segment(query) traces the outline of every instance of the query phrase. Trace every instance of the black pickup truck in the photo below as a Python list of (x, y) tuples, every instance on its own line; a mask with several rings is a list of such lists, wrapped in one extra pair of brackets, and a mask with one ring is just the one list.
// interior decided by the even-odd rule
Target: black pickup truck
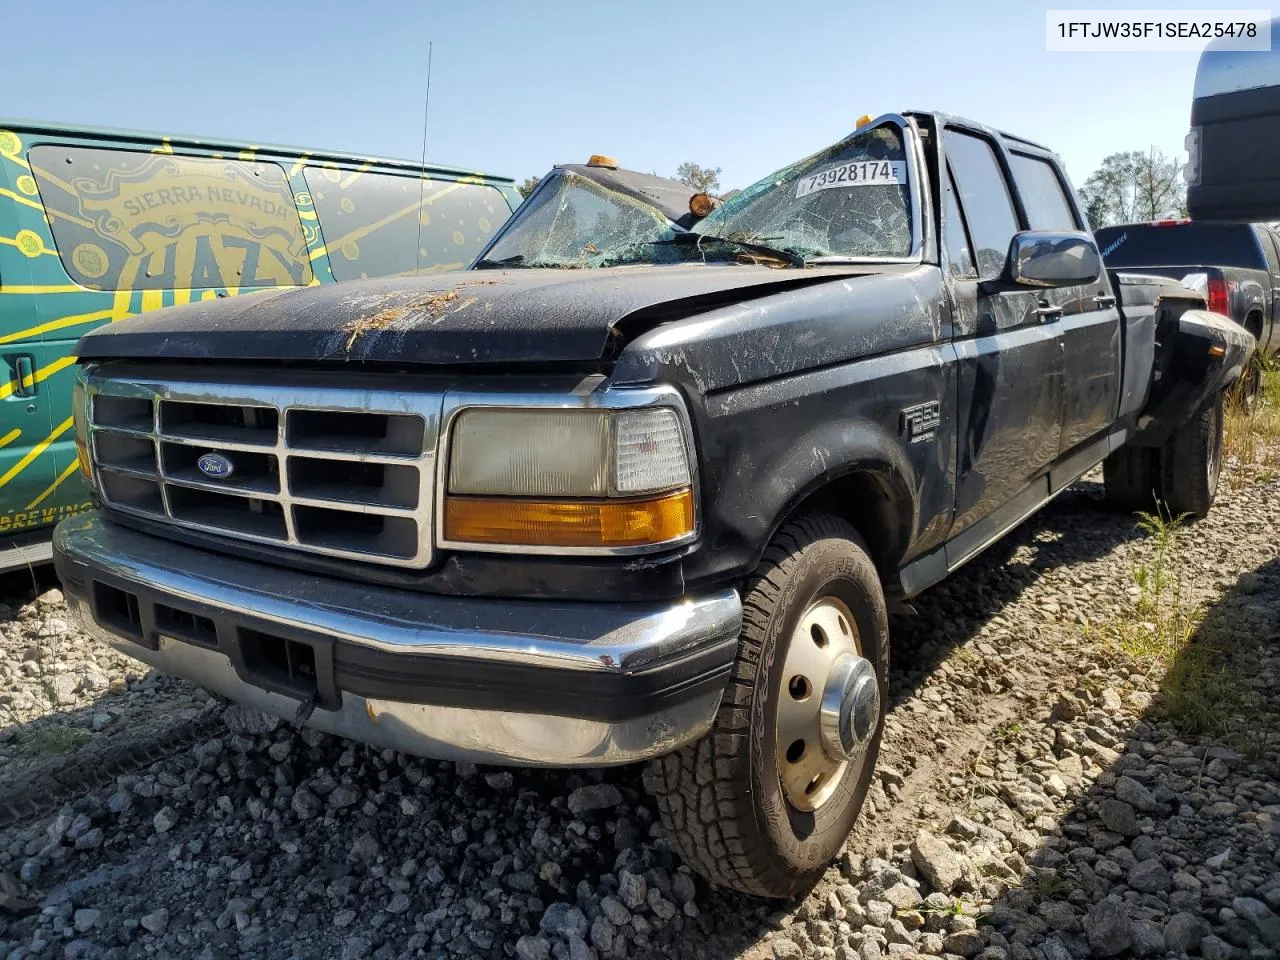
[(1240, 223), (1233, 224), (1192, 222), (1183, 218), (1105, 227), (1096, 231), (1095, 238), (1108, 269), (1170, 277), (1203, 292), (1212, 311), (1229, 316), (1248, 330), (1258, 342), (1258, 349), (1273, 352), (1280, 350), (1280, 339), (1274, 335), (1280, 289), (1280, 236), (1268, 225)]
[(1165, 278), (1109, 278), (1056, 157), (1029, 142), (941, 114), (888, 115), (743, 191), (686, 230), (635, 209), (635, 198), (566, 176), (527, 202), (466, 273), (375, 280), (179, 306), (112, 325), (83, 338), (75, 417), (83, 467), (100, 506), (58, 527), (54, 554), (68, 600), (84, 627), (132, 656), (245, 704), (344, 736), (421, 755), (492, 763), (585, 766), (651, 761), (646, 777), (673, 843), (711, 881), (751, 893), (786, 897), (811, 884), (845, 841), (873, 776), (886, 706), (889, 601), (918, 594), (997, 540), (1104, 458), (1131, 495), (1203, 514), (1214, 495), (1221, 444), (1221, 392), (1249, 360), (1254, 338)]

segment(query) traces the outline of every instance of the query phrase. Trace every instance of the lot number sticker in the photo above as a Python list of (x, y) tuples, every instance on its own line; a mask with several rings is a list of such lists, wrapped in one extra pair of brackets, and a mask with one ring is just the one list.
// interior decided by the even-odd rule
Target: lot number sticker
[(804, 177), (797, 186), (796, 199), (820, 190), (877, 185), (901, 185), (907, 183), (906, 161), (853, 161)]

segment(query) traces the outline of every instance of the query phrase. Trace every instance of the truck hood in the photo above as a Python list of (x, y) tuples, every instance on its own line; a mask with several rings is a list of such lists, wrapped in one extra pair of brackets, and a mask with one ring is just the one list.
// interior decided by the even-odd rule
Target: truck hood
[(412, 278), (398, 277), (250, 294), (171, 307), (98, 328), (81, 339), (76, 350), (81, 359), (148, 359), (254, 361), (360, 361), (436, 364), (576, 361), (596, 360), (605, 355), (615, 330), (625, 336), (714, 307), (869, 272), (867, 265), (780, 270), (758, 265), (689, 265), (580, 270), (534, 270), (455, 272)]

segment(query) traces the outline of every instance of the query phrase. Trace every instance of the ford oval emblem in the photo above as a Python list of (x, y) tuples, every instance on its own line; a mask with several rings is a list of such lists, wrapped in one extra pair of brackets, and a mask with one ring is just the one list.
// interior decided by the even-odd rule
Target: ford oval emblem
[(210, 452), (199, 457), (196, 464), (199, 471), (206, 476), (213, 479), (226, 479), (234, 474), (234, 465), (228, 457), (218, 453)]

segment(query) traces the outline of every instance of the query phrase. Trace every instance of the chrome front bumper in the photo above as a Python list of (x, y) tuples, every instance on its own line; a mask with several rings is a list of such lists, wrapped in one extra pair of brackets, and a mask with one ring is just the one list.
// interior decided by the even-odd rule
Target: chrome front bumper
[(705, 734), (715, 716), (734, 657), (743, 610), (733, 589), (665, 603), (593, 603), (448, 597), (329, 578), (239, 560), (126, 529), (93, 512), (64, 521), (54, 535), (54, 557), (70, 607), (85, 629), (126, 654), (248, 706), (289, 719), (308, 714), (305, 724), (338, 735), (427, 757), (542, 766), (591, 766), (633, 762), (670, 751)]

